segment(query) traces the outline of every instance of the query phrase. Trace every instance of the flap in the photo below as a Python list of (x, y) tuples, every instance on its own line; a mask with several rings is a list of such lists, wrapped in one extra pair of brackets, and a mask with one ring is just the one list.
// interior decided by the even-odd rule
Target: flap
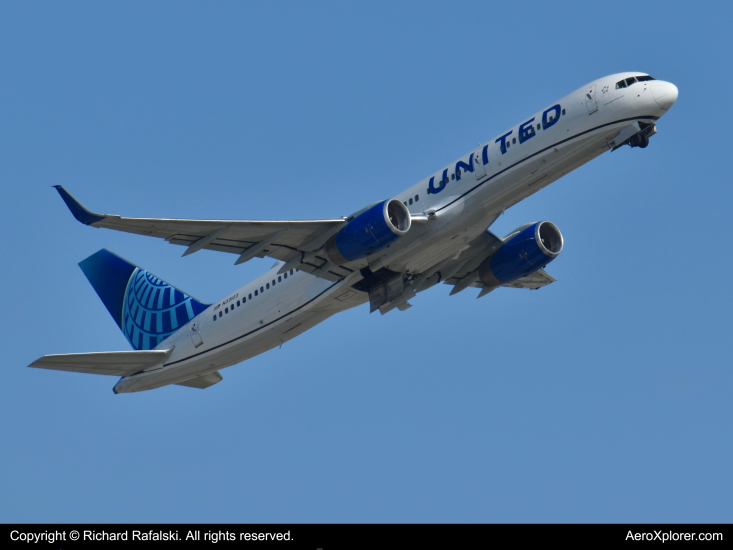
[[(541, 269), (529, 275), (506, 284), (501, 285), (502, 287), (515, 288), (537, 289), (557, 281), (555, 279), (542, 269)], [(455, 285), (462, 279), (459, 277), (451, 277), (450, 279), (446, 280), (444, 284), (451, 285)], [(476, 279), (470, 284), (468, 286), (476, 288), (484, 288), (485, 286), (480, 280)]]
[(525, 277), (516, 280), (510, 283), (501, 285), (505, 287), (518, 288), (537, 289), (557, 281), (555, 279), (542, 269), (541, 269)]

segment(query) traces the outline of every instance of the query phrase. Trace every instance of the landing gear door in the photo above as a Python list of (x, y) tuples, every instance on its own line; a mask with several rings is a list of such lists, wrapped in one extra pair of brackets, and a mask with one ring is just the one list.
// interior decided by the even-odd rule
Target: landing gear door
[(596, 95), (596, 84), (593, 84), (586, 87), (585, 94), (585, 103), (589, 114), (591, 114), (598, 110), (597, 100)]
[(487, 175), (486, 171), (486, 167), (483, 165), (481, 147), (473, 152), (473, 168), (475, 177), (478, 181)]
[(190, 334), (194, 347), (197, 348), (203, 344), (202, 335), (201, 337), (199, 319), (195, 318), (191, 324), (190, 330)]

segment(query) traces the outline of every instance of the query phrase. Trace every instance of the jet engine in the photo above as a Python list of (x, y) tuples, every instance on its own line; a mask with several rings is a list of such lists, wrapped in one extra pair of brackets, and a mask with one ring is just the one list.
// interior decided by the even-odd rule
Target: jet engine
[(563, 247), (563, 238), (555, 224), (545, 221), (525, 225), (519, 228), (488, 258), (479, 267), (479, 278), (483, 284), (489, 287), (494, 287), (511, 282), (528, 275), (544, 267), (558, 256)]
[(324, 251), (331, 263), (339, 265), (366, 257), (385, 248), (408, 232), (411, 226), (411, 216), (406, 206), (400, 201), (396, 199), (390, 199), (375, 204), (356, 216), (324, 245)]

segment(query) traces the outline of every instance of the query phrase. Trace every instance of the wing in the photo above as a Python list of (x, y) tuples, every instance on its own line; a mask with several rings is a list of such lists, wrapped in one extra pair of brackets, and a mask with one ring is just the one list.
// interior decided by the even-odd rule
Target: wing
[[(441, 279), (447, 284), (454, 286), (451, 296), (469, 287), (482, 288), (482, 290), (477, 297), (481, 297), (489, 293), (493, 288), (485, 287), (478, 277), (478, 268), (483, 261), (503, 243), (502, 239), (487, 230), (470, 244), (457, 256), (440, 266)], [(531, 274), (501, 286), (515, 288), (537, 289), (557, 281), (542, 269)]]
[[(54, 186), (78, 221), (87, 225), (164, 239), (170, 243), (187, 247), (184, 256), (202, 249), (214, 250), (240, 255), (236, 263), (241, 263), (252, 258), (269, 256), (282, 261), (303, 260), (303, 256), (319, 250), (346, 222), (346, 218), (294, 221), (290, 220), (274, 221), (202, 220), (141, 218), (128, 218), (115, 215), (104, 215), (90, 212), (61, 186)], [(313, 269), (319, 268), (323, 264), (324, 258), (314, 262)]]
[[(506, 284), (501, 285), (502, 287), (513, 288), (522, 288), (535, 290), (557, 281), (542, 269), (541, 269), (529, 275)], [(481, 288), (482, 290), (477, 297), (481, 297), (487, 294), (497, 287), (486, 287), (479, 279), (474, 279), (469, 283), (461, 287), (457, 286), (463, 281), (459, 276), (453, 276), (443, 284), (454, 285), (454, 290), (450, 293), (452, 295), (468, 287)]]
[(94, 374), (125, 376), (145, 370), (163, 363), (171, 355), (173, 348), (165, 350), (102, 352), (55, 355), (46, 355), (33, 362), (29, 367)]

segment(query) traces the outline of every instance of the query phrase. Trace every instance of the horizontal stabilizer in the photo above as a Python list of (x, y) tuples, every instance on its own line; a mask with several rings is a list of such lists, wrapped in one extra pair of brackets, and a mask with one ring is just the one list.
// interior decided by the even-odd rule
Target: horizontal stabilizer
[(209, 387), (219, 382), (223, 379), (222, 375), (217, 371), (209, 373), (192, 378), (185, 381), (176, 383), (176, 385), (184, 386), (202, 389)]
[(84, 373), (123, 376), (130, 375), (150, 368), (163, 363), (169, 358), (174, 348), (163, 350), (101, 352), (55, 355), (46, 355), (33, 362), (29, 367)]

